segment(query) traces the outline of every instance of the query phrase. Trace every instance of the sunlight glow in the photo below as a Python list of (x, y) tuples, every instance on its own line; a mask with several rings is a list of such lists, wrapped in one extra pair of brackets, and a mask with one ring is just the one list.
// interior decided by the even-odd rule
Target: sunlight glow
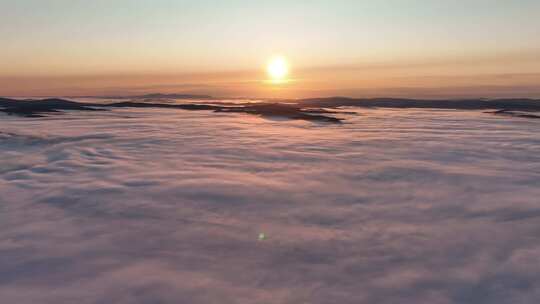
[(289, 66), (287, 61), (284, 57), (280, 56), (276, 56), (270, 60), (267, 66), (267, 73), (273, 83), (278, 83), (285, 82), (287, 77), (289, 73)]

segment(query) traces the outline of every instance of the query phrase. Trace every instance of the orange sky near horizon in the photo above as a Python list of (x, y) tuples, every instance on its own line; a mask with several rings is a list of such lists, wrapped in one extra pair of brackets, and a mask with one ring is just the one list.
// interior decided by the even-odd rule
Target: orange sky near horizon
[(342, 66), (316, 67), (308, 68), (296, 67), (291, 61), (291, 71), (287, 82), (278, 84), (269, 82), (263, 62), (257, 69), (240, 71), (205, 72), (183, 74), (165, 73), (146, 73), (142, 72), (125, 74), (83, 75), (45, 75), (0, 77), (0, 85), (3, 96), (88, 96), (135, 95), (160, 92), (167, 93), (206, 94), (218, 97), (280, 98), (296, 98), (334, 96), (369, 97), (385, 96), (396, 97), (436, 98), (499, 97), (527, 97), (540, 98), (540, 62), (535, 53), (528, 56), (520, 55), (491, 58), (481, 57), (477, 58), (446, 60), (395, 62), (372, 64), (353, 64)]

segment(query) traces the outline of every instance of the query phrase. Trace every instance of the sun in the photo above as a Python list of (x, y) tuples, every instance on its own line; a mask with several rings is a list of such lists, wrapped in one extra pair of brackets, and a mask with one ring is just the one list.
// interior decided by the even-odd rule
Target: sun
[(280, 56), (276, 56), (270, 60), (267, 66), (267, 72), (268, 76), (272, 82), (277, 83), (283, 82), (287, 80), (286, 79), (289, 73), (289, 66), (287, 61), (284, 57)]

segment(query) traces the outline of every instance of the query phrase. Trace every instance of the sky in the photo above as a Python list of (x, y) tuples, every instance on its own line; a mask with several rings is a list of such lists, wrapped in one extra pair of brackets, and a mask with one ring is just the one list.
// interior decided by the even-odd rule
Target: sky
[[(421, 97), (540, 97), (540, 36), (539, 1), (529, 0), (506, 1), (500, 0), (445, 1), (441, 0), (401, 0), (371, 1), (345, 0), (323, 1), (246, 0), (212, 1), (155, 0), (151, 1), (106, 0), (0, 0), (0, 38), (2, 42), (0, 66), (0, 96), (137, 94), (150, 92), (208, 94), (235, 97), (293, 98), (342, 95), (356, 97), (386, 96)], [(265, 64), (275, 55), (284, 56), (291, 66), (288, 82), (278, 84), (266, 82)]]

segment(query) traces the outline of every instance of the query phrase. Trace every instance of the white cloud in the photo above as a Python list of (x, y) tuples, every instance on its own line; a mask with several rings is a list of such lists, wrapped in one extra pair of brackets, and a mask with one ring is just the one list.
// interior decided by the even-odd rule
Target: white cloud
[[(224, 115), (196, 112), (133, 109), (101, 113), (80, 113), (37, 119), (2, 117), (0, 140), (0, 298), (7, 303), (388, 303), (537, 303), (540, 298), (538, 260), (539, 239), (540, 147), (537, 137), (538, 121), (497, 117), (477, 112), (396, 110), (361, 110), (361, 115), (349, 118), (344, 125), (321, 125), (304, 122), (270, 121), (247, 115)], [(258, 239), (259, 232), (266, 235), (264, 242)]]

